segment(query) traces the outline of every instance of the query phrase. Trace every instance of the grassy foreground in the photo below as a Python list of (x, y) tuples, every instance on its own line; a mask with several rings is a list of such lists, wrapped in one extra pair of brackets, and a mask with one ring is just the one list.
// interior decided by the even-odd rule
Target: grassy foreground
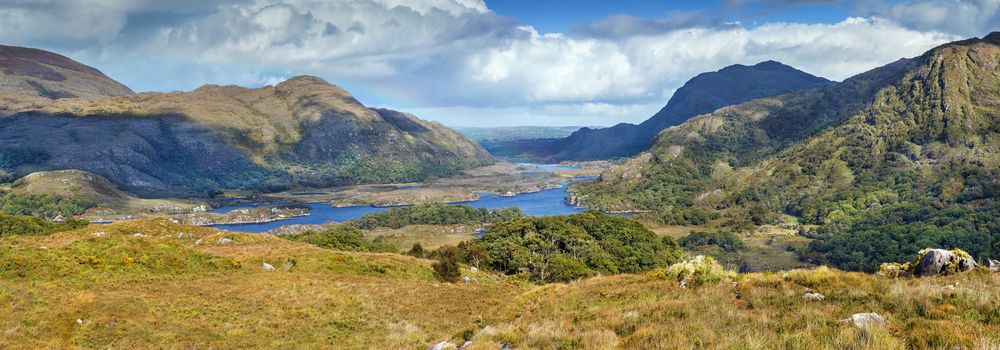
[[(462, 272), (477, 282), (452, 284), (437, 282), (429, 261), (401, 255), (340, 252), (269, 236), (236, 233), (172, 224), (163, 220), (148, 220), (96, 226), (44, 236), (16, 236), (0, 239), (0, 348), (347, 348), (424, 349), (438, 342), (472, 340), (472, 349), (498, 349), (503, 343), (518, 348), (583, 348), (862, 349), (951, 348), (990, 349), (1000, 348), (1000, 275), (978, 270), (956, 276), (919, 279), (897, 279), (825, 269), (739, 275), (735, 280), (686, 289), (653, 273), (589, 278), (570, 284), (533, 285), (518, 278), (500, 278), (487, 272)], [(889, 321), (883, 328), (863, 332), (844, 320), (857, 312), (878, 312)], [(825, 294), (824, 301), (807, 301), (801, 296), (809, 290)], [(274, 272), (261, 268), (264, 262), (274, 266)], [(232, 239), (232, 244), (220, 244), (220, 238)]]

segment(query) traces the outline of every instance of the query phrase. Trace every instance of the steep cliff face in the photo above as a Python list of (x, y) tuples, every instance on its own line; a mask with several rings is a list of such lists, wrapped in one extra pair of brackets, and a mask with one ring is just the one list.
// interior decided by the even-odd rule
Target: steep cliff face
[(665, 107), (649, 119), (638, 125), (624, 123), (605, 129), (582, 129), (570, 136), (532, 151), (536, 156), (550, 161), (607, 159), (632, 156), (647, 148), (658, 133), (669, 126), (677, 125), (694, 116), (711, 112), (719, 108), (757, 98), (777, 95), (794, 91), (830, 86), (832, 81), (811, 75), (775, 61), (765, 61), (752, 66), (733, 65), (714, 72), (703, 73), (691, 79), (675, 92)]
[(126, 94), (98, 99), (68, 98), (50, 99), (36, 96), (23, 99), (12, 95), (5, 117), (0, 117), (0, 170), (18, 176), (37, 171), (64, 169), (80, 169), (100, 175), (129, 190), (146, 195), (168, 195), (180, 193), (202, 193), (221, 188), (267, 189), (294, 186), (323, 186), (365, 183), (421, 180), (429, 176), (449, 176), (463, 169), (493, 163), (492, 157), (477, 144), (440, 124), (422, 120), (409, 114), (384, 109), (370, 109), (360, 103), (346, 91), (317, 77), (299, 76), (276, 85), (253, 89), (234, 86), (207, 85), (190, 92)]

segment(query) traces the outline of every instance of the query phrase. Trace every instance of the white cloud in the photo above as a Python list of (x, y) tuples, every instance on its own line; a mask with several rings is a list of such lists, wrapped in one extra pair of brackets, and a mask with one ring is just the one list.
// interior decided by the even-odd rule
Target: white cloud
[(930, 30), (948, 32), (968, 36), (982, 36), (993, 30), (997, 30), (1000, 25), (1000, 0), (909, 0), (896, 3), (887, 4), (883, 3), (868, 4), (869, 10), (877, 15), (892, 19), (904, 26), (920, 30)]
[(91, 40), (103, 43), (113, 40), (126, 24), (126, 14), (118, 9), (103, 2), (91, 0), (80, 1), (55, 1), (60, 6), (43, 7), (17, 2), (10, 4), (0, 4), (0, 39), (4, 42), (53, 41), (66, 43), (74, 41), (87, 41)]
[[(364, 95), (375, 104), (386, 104), (457, 124), (474, 125), (482, 118), (490, 124), (573, 124), (602, 125), (643, 120), (657, 111), (677, 88), (694, 75), (733, 64), (750, 64), (773, 59), (821, 76), (838, 80), (904, 57), (914, 56), (940, 43), (960, 38), (945, 24), (947, 17), (962, 17), (963, 26), (974, 27), (991, 23), (997, 0), (935, 2), (916, 0), (873, 11), (880, 17), (848, 18), (835, 24), (769, 23), (753, 27), (699, 18), (697, 13), (683, 13), (660, 20), (618, 16), (576, 29), (572, 34), (541, 34), (528, 25), (492, 12), (482, 0), (272, 0), (165, 3), (146, 0), (84, 3), (57, 0), (0, 5), (0, 38), (6, 42), (52, 49), (94, 65), (139, 90), (188, 90), (204, 83), (259, 85), (297, 74), (316, 74)], [(164, 14), (162, 23), (142, 21), (149, 12)], [(969, 3), (985, 14), (970, 13)], [(66, 23), (61, 26), (44, 26), (38, 23)]]

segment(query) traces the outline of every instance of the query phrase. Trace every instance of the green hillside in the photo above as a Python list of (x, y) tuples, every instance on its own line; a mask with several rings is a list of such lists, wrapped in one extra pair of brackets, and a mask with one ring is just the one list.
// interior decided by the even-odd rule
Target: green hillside
[(1000, 185), (997, 150), (1000, 145), (1000, 119), (996, 105), (1000, 90), (997, 63), (1000, 59), (1000, 34), (947, 44), (912, 59), (904, 60), (858, 75), (831, 87), (750, 101), (721, 109), (664, 131), (646, 153), (602, 175), (600, 181), (575, 187), (580, 202), (604, 210), (647, 210), (650, 216), (667, 223), (697, 224), (716, 219), (731, 227), (742, 228), (784, 222), (782, 214), (796, 218), (803, 234), (817, 239), (803, 255), (814, 262), (829, 263), (848, 269), (874, 270), (880, 262), (903, 260), (925, 245), (949, 244), (966, 249), (978, 258), (1000, 257), (1000, 234), (996, 200)]

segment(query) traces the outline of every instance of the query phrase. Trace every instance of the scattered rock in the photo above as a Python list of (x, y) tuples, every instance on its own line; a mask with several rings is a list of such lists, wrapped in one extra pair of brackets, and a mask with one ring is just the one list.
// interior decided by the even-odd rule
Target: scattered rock
[(235, 242), (232, 239), (224, 237), (221, 237), (223, 238), (218, 239), (216, 243), (220, 245), (229, 245)]
[(262, 264), (262, 268), (267, 271), (274, 271), (275, 269), (276, 268), (272, 265), (265, 262), (263, 263)]
[(470, 272), (474, 273), (478, 272), (478, 268), (473, 266), (474, 267), (470, 267)]
[(884, 318), (880, 315), (876, 313), (855, 313), (849, 320), (853, 322), (855, 326), (861, 329), (867, 329), (884, 326), (886, 322)]
[(815, 292), (808, 292), (803, 295), (803, 299), (807, 300), (808, 301), (821, 301), (825, 299), (825, 297), (823, 294)]
[(514, 349), (511, 345), (507, 344), (501, 344), (500, 349), (501, 350), (512, 350)]
[(992, 272), (1000, 272), (1000, 261), (991, 259), (988, 259), (986, 263), (986, 267)]
[(81, 319), (77, 319), (76, 322), (76, 323), (81, 325), (85, 322)]
[(57, 215), (56, 217), (51, 220), (51, 221), (56, 222), (65, 222), (66, 220), (64, 216), (62, 215)]
[(788, 273), (784, 273), (781, 275), (781, 279), (784, 280), (788, 280), (790, 276)]
[(444, 341), (446, 342), (441, 342), (434, 345), (427, 349), (430, 350), (444, 350), (450, 348), (454, 348), (454, 346), (452, 343), (448, 342)]
[(93, 235), (95, 237), (105, 237), (106, 235), (106, 233), (102, 231), (97, 231), (99, 232), (94, 232)]
[(462, 280), (464, 284), (465, 283), (469, 283), (471, 282), (471, 278), (467, 276), (463, 276)]
[(145, 234), (141, 233), (135, 233), (131, 235), (132, 237), (141, 238), (146, 236)]
[(471, 347), (472, 343), (471, 341), (465, 341), (462, 345), (458, 347), (459, 350), (466, 349), (470, 347)]
[(198, 239), (194, 244), (196, 245), (200, 245), (203, 241), (202, 239)]
[(964, 252), (959, 250), (929, 249), (925, 249), (918, 253), (918, 262), (915, 272), (915, 276), (932, 276), (951, 273), (968, 271), (976, 267), (976, 262), (971, 256)]

